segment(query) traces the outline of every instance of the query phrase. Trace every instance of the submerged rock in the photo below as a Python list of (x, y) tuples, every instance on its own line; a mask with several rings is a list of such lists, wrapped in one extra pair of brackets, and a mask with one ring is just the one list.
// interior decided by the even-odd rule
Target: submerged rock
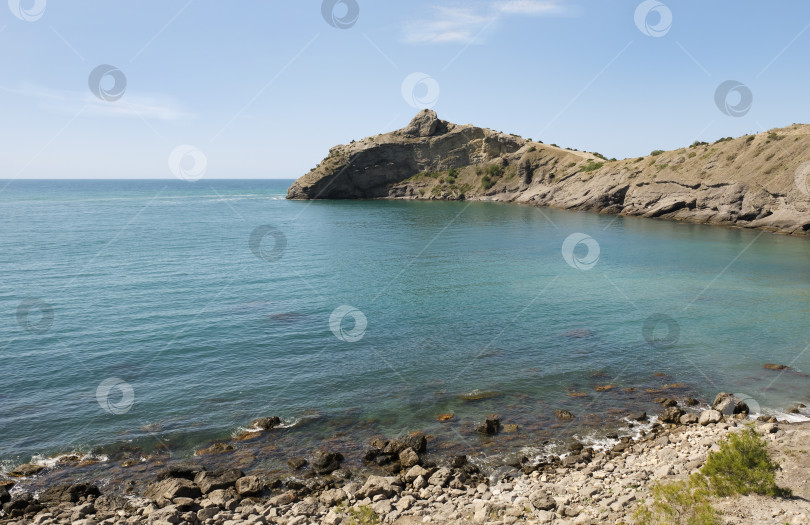
[(483, 424), (476, 427), (476, 432), (486, 435), (496, 435), (500, 430), (500, 420), (497, 416), (489, 415)]
[(9, 476), (16, 477), (31, 477), (36, 475), (45, 470), (45, 466), (29, 463), (23, 464), (17, 467), (8, 473)]

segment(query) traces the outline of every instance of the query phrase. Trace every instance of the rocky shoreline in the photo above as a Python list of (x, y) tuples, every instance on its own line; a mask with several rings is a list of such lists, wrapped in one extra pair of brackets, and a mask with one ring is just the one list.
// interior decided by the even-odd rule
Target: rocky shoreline
[[(649, 419), (645, 413), (633, 414), (631, 418), (648, 423), (636, 438), (625, 437), (607, 450), (598, 450), (573, 442), (565, 453), (549, 457), (523, 457), (486, 473), (462, 455), (436, 458), (428, 455), (430, 440), (421, 431), (395, 439), (376, 439), (369, 443), (363, 460), (377, 475), (346, 470), (340, 451), (324, 449), (310, 458), (289, 458), (290, 475), (283, 479), (266, 477), (258, 473), (247, 475), (237, 468), (207, 470), (195, 462), (176, 463), (163, 468), (141, 492), (123, 494), (85, 482), (59, 484), (34, 494), (15, 491), (13, 481), (0, 482), (1, 523), (107, 525), (127, 523), (233, 525), (245, 523), (305, 524), (416, 523), (632, 523), (636, 506), (647, 497), (653, 482), (686, 477), (701, 467), (719, 440), (751, 423), (774, 444), (805, 442), (810, 429), (806, 424), (780, 422), (768, 415), (749, 421), (746, 402), (722, 392), (706, 410), (696, 409), (694, 399), (659, 398), (662, 411)], [(766, 510), (771, 514), (760, 523), (808, 523), (810, 509), (803, 497), (810, 496), (807, 486), (794, 487), (796, 498), (752, 505), (751, 513)], [(494, 436), (503, 430), (500, 420), (493, 415), (480, 423), (477, 432)], [(253, 424), (269, 432), (281, 422), (275, 417), (255, 420)], [(35, 475), (36, 468), (25, 465), (17, 469), (17, 476)], [(746, 514), (741, 520), (726, 523), (751, 523)], [(794, 460), (793, 468), (807, 462)]]
[(672, 151), (656, 150), (643, 157), (615, 160), (596, 153), (584, 152), (471, 125), (458, 125), (439, 119), (435, 112), (424, 109), (405, 128), (334, 147), (318, 166), (297, 180), (289, 189), (287, 199), (393, 199), (499, 201), (610, 214), (759, 229), (786, 234), (805, 235), (810, 232), (810, 125), (796, 125), (737, 138), (725, 137), (712, 143), (700, 142)]

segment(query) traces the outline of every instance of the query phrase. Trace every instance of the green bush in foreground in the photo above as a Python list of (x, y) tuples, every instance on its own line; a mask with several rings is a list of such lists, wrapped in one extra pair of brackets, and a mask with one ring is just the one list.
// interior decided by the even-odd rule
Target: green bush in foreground
[(723, 523), (709, 501), (711, 496), (747, 495), (752, 493), (775, 497), (788, 497), (792, 491), (776, 486), (775, 475), (780, 466), (769, 457), (766, 441), (750, 427), (741, 432), (731, 434), (719, 443), (719, 451), (710, 453), (706, 463), (699, 473), (693, 475), (688, 480), (654, 485), (651, 490), (652, 503), (642, 502), (635, 515), (636, 521), (639, 525), (666, 524), (709, 525)]
[(749, 428), (739, 433), (733, 433), (726, 439), (721, 442), (719, 451), (710, 453), (706, 463), (701, 472), (707, 479), (711, 489), (717, 496), (727, 496), (735, 494), (747, 495), (752, 493), (776, 497), (790, 496), (790, 491), (778, 487), (775, 482), (775, 473), (781, 467), (770, 458), (764, 439), (754, 429)]
[(649, 506), (643, 504), (635, 514), (636, 523), (640, 525), (719, 525), (723, 523), (717, 511), (712, 506), (709, 500), (710, 493), (704, 484), (698, 481), (694, 477), (687, 481), (679, 481), (663, 484), (659, 483), (653, 486), (651, 491), (653, 500)]

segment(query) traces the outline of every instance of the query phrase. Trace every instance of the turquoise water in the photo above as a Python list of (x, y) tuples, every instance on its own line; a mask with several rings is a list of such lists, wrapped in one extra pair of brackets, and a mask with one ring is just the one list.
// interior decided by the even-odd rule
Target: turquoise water
[[(0, 328), (4, 334), (0, 359), (0, 457), (8, 467), (37, 455), (115, 447), (125, 442), (146, 449), (159, 444), (182, 456), (214, 439), (232, 436), (257, 416), (279, 415), (292, 427), (289, 439), (327, 439), (355, 426), (361, 436), (423, 429), (445, 440), (468, 439), (473, 423), (491, 411), (523, 426), (540, 421), (546, 438), (564, 430), (548, 418), (556, 408), (617, 418), (629, 407), (650, 407), (661, 386), (682, 383), (673, 390), (708, 400), (719, 391), (745, 393), (764, 411), (782, 410), (810, 395), (805, 370), (810, 370), (808, 311), (810, 304), (810, 241), (757, 232), (492, 203), (371, 201), (293, 202), (282, 199), (291, 181), (14, 181), (0, 195)], [(599, 257), (588, 271), (571, 267), (561, 253), (566, 237), (583, 232), (599, 244)], [(329, 315), (345, 304), (360, 312), (367, 322), (347, 316), (333, 334)], [(587, 266), (594, 255), (581, 243), (568, 259)], [(477, 390), (495, 396), (475, 403), (459, 397)], [(645, 330), (645, 321), (656, 313), (668, 316), (657, 328)], [(763, 369), (765, 362), (791, 365), (793, 370), (781, 373)], [(438, 413), (456, 414), (448, 424), (435, 421)], [(529, 444), (538, 437), (525, 432), (515, 443)]]

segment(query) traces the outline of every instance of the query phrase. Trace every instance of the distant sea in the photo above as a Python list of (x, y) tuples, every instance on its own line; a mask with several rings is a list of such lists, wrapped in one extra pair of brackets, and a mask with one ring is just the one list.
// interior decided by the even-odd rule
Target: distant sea
[[(767, 233), (493, 203), (384, 201), (288, 201), (283, 198), (292, 180), (209, 181), (12, 181), (0, 194), (0, 459), (4, 468), (58, 453), (81, 452), (140, 460), (160, 449), (180, 458), (216, 440), (239, 435), (255, 417), (277, 415), (286, 423), (285, 443), (314, 447), (324, 440), (358, 441), (420, 429), (430, 434), (437, 448), (495, 451), (503, 445), (532, 448), (555, 438), (601, 439), (630, 410), (657, 411), (653, 398), (693, 396), (709, 403), (720, 390), (744, 395), (756, 413), (779, 413), (810, 397), (810, 324), (810, 241)], [(474, 433), (474, 425), (492, 412), (519, 428), (484, 442)], [(567, 409), (577, 416), (572, 422), (555, 420), (556, 409)], [(765, 363), (789, 365), (788, 371), (766, 370)]]

